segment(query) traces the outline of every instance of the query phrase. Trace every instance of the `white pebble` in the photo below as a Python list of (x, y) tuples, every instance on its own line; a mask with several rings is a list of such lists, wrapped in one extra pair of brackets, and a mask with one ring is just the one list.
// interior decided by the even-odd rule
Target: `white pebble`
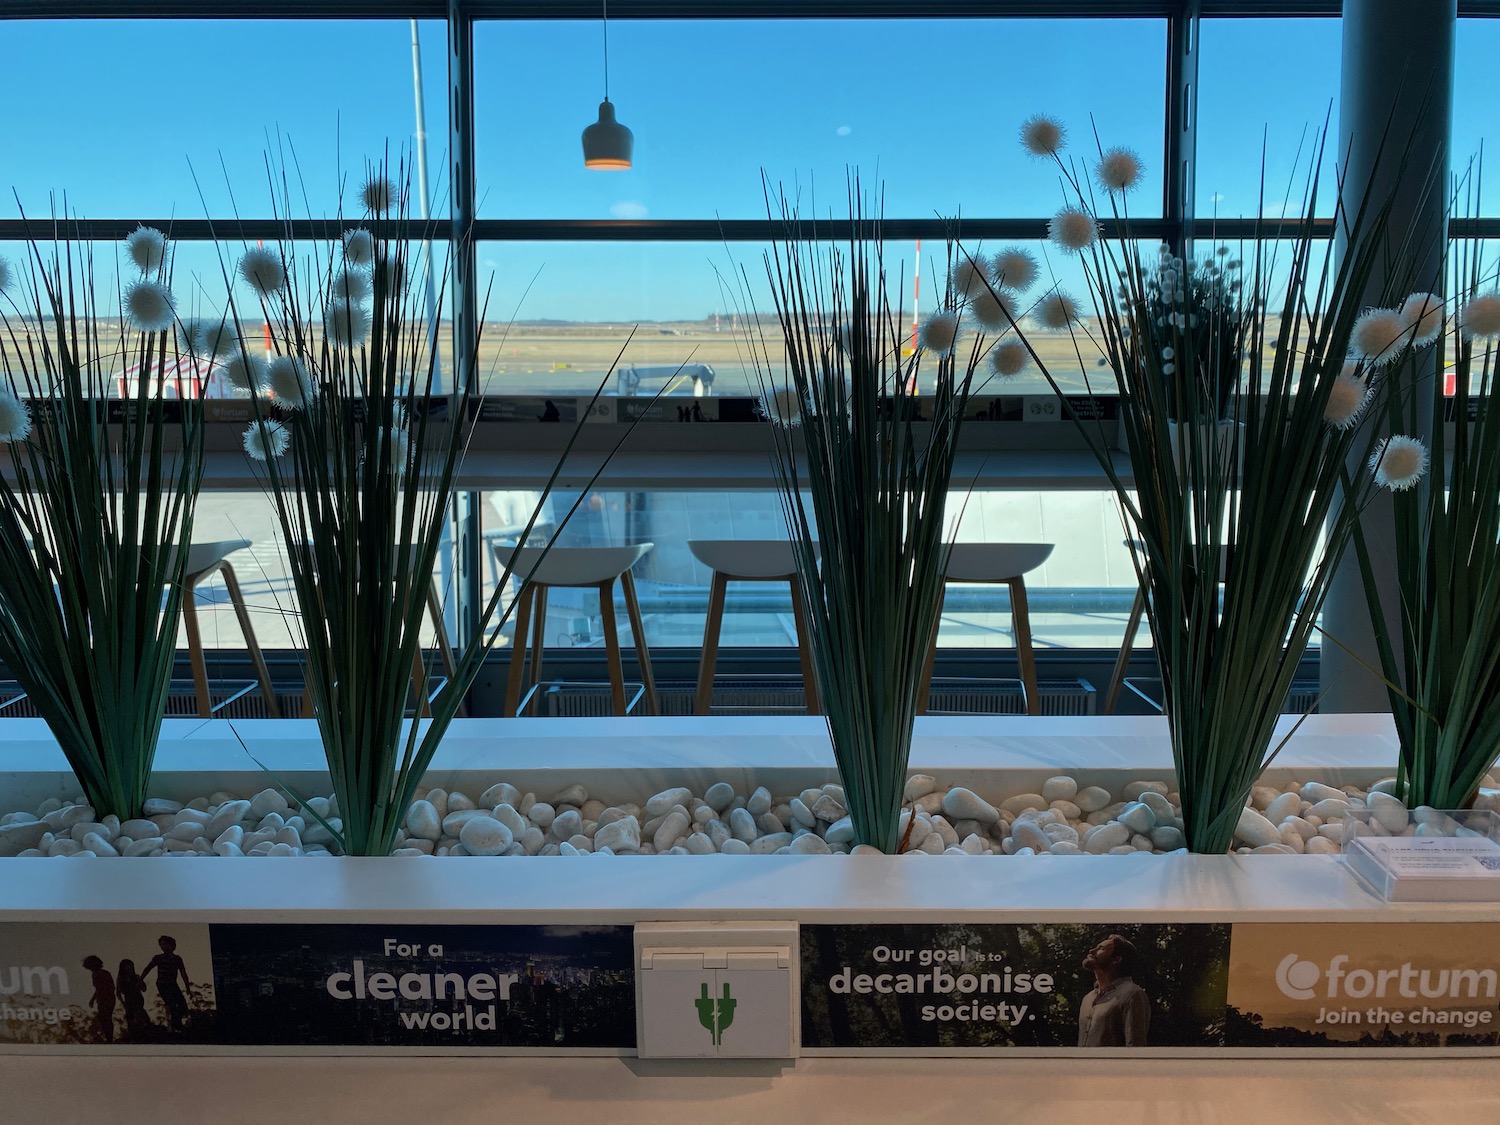
[(1111, 803), (1111, 793), (1099, 786), (1090, 786), (1078, 791), (1073, 800), (1080, 810), (1086, 814), (1098, 812)]

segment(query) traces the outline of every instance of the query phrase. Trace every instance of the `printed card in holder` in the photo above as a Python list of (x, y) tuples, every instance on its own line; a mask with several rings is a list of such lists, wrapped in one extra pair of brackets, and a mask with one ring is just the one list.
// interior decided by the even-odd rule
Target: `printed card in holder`
[(1421, 807), (1408, 813), (1401, 809), (1397, 818), (1391, 808), (1351, 810), (1344, 815), (1343, 856), (1349, 870), (1385, 901), (1500, 902), (1500, 815), (1491, 810), (1439, 810)]

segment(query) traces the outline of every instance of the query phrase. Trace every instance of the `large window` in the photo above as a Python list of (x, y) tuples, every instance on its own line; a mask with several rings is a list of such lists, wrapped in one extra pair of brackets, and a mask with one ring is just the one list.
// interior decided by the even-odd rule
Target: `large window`
[[(502, 459), (512, 446), (558, 442), (601, 381), (608, 405), (597, 417), (625, 420), (640, 412), (639, 397), (665, 391), (648, 424), (633, 441), (682, 469), (635, 491), (615, 480), (588, 497), (569, 541), (654, 541), (641, 576), (650, 642), (670, 648), (698, 643), (708, 576), (686, 548), (687, 539), (782, 536), (781, 507), (766, 478), (724, 495), (704, 461), (756, 445), (747, 425), (722, 443), (702, 422), (757, 423), (760, 386), (743, 334), (754, 323), (777, 342), (763, 260), (768, 245), (767, 186), (818, 218), (847, 215), (847, 185), (854, 170), (901, 230), (885, 244), (892, 302), (904, 331), (934, 306), (945, 272), (944, 232), (955, 218), (967, 249), (983, 253), (1020, 242), (1043, 263), (1034, 299), (1053, 284), (1091, 305), (1077, 260), (1047, 251), (1044, 222), (1065, 199), (1057, 168), (1022, 153), (1017, 127), (1031, 113), (1052, 113), (1070, 126), (1069, 157), (1085, 178), (1096, 146), (1130, 145), (1148, 170), (1129, 210), (1150, 241), (1183, 233), (1166, 206), (1165, 173), (1180, 156), (1169, 128), (1171, 25), (1156, 5), (1117, 4), (1124, 18), (930, 18), (916, 0), (889, 18), (613, 19), (609, 26), (609, 96), (637, 141), (635, 168), (611, 175), (584, 171), (579, 138), (606, 91), (600, 20), (491, 19), (474, 23), (473, 90), (450, 91), (447, 24), (418, 21), (426, 135), (418, 136), (412, 23), (405, 18), (276, 20), (42, 19), (4, 21), (8, 89), (29, 94), (0, 125), (0, 256), (24, 261), (16, 218), (66, 212), (114, 224), (93, 230), (96, 277), (112, 286), (119, 236), (139, 219), (201, 224), (178, 242), (175, 288), (183, 312), (207, 318), (223, 311), (224, 275), (246, 243), (234, 220), (295, 219), (298, 254), (331, 245), (313, 222), (360, 213), (356, 193), (369, 159), (404, 162), (418, 191), (417, 156), (424, 138), (437, 262), (450, 255), (450, 123), (472, 95), (477, 288), (462, 295), (482, 323), (475, 375), (497, 425), (481, 427), (476, 453)], [(1202, 254), (1212, 220), (1297, 213), (1319, 129), (1339, 122), (1341, 28), (1337, 18), (1268, 18), (1220, 4), (1200, 23), (1194, 208)], [(964, 519), (964, 539), (1057, 542), (1053, 558), (1032, 577), (1034, 629), (1040, 648), (1114, 647), (1135, 582), (1112, 500), (1102, 491), (1038, 491), (1028, 485), (976, 494)], [(264, 499), (218, 491), (203, 498), (200, 533), (256, 541), (237, 561), (263, 644), (296, 645), (285, 576)], [(1007, 426), (1046, 418), (1051, 386), (1036, 371), (980, 388), (974, 445), (1088, 459), (1069, 425)], [(1500, 19), (1459, 20), (1452, 137), (1454, 171), (1479, 150), (1500, 103), (1489, 69), (1500, 44)], [(957, 591), (943, 622), (945, 647), (1009, 645), (1007, 608), (999, 591)], [(494, 588), (493, 545), (503, 545), (531, 495), (520, 478), (482, 497), (474, 518), (486, 536), (481, 587)], [(725, 644), (782, 647), (792, 640), (781, 604), (748, 597), (732, 603)], [(1089, 348), (1076, 355), (1066, 335), (1036, 336), (1053, 374), (1068, 391), (1109, 392), (1113, 381)], [(205, 637), (210, 647), (238, 648), (238, 631), (220, 594), (208, 590)], [(434, 301), (443, 372), (453, 372), (454, 293)], [(1326, 145), (1319, 215), (1331, 215), (1337, 139)], [(577, 614), (548, 622), (549, 636), (578, 645)], [(450, 595), (463, 586), (451, 555), (435, 577)]]

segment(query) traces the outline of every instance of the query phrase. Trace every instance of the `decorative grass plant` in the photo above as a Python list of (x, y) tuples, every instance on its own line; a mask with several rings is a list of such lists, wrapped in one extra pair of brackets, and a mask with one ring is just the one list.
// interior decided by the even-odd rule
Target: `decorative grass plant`
[[(1126, 149), (1102, 151), (1093, 171), (1120, 238), (1103, 238), (1090, 185), (1062, 155), (1063, 128), (1049, 118), (1033, 118), (1021, 130), (1025, 147), (1059, 167), (1071, 201), (1052, 222), (1053, 247), (1080, 257), (1092, 297), (1094, 317), (1058, 316), (1083, 349), (1097, 347), (1113, 374), (1131, 466), (1129, 479), (1115, 469), (1098, 422), (1078, 422), (1118, 496), (1129, 536), (1139, 545), (1134, 557), (1160, 670), (1188, 848), (1220, 854), (1230, 847), (1252, 785), (1276, 751), (1275, 726), (1362, 505), (1375, 481), (1366, 473), (1343, 488), (1347, 460), (1374, 440), (1357, 425), (1364, 410), (1391, 390), (1386, 368), (1418, 339), (1414, 322), (1398, 313), (1361, 312), (1377, 266), (1386, 264), (1389, 206), (1343, 191), (1336, 218), (1348, 248), (1336, 261), (1311, 234), (1318, 180), (1311, 176), (1297, 230), (1262, 217), (1231, 279), (1245, 316), (1216, 321), (1185, 300), (1200, 269), (1224, 278), (1230, 266), (1186, 262), (1166, 248), (1144, 257), (1131, 239), (1124, 199), (1140, 178), (1140, 162)], [(1243, 436), (1225, 441), (1220, 402), (1228, 382), (1230, 414), (1243, 428)], [(1414, 260), (1403, 237), (1385, 299), (1402, 283), (1400, 261)], [(1380, 483), (1405, 483), (1420, 468), (1390, 464)], [(1226, 371), (1236, 353), (1215, 332), (1243, 339), (1244, 367)]]
[[(26, 263), (0, 263), (0, 520), (0, 657), (50, 728), (97, 816), (141, 816), (174, 665), (185, 570), (202, 467), (202, 419), (196, 403), (164, 402), (164, 389), (175, 383), (184, 399), (199, 397), (193, 353), (177, 350), (168, 245), (160, 232), (142, 227), (125, 244), (135, 278), (122, 289), (102, 287), (90, 246), (30, 240)], [(114, 396), (114, 381), (128, 368), (134, 381)]]
[[(1407, 459), (1426, 466), (1430, 453), (1407, 435), (1421, 431), (1420, 415), (1431, 413), (1431, 473), (1417, 475), (1394, 495), (1394, 539), (1388, 545), (1357, 536), (1356, 547), (1375, 619), (1383, 615), (1373, 578), (1372, 551), (1394, 550), (1400, 605), (1387, 618), (1392, 630), (1376, 630), (1381, 662), (1400, 741), (1396, 794), (1409, 805), (1451, 809), (1467, 807), (1500, 752), (1500, 411), (1494, 408), (1500, 325), (1500, 294), (1493, 269), (1485, 276), (1478, 243), (1461, 243), (1450, 268), (1457, 315), (1446, 317), (1444, 303), (1437, 295), (1417, 295), (1407, 303), (1425, 317), (1420, 334), (1436, 340), (1436, 361), (1418, 369), (1415, 396), (1388, 400), (1384, 421), (1395, 436), (1382, 450), (1384, 460)], [(1446, 434), (1445, 416), (1453, 421), (1452, 439)], [(1453, 397), (1446, 395), (1445, 379), (1452, 379)]]
[(817, 224), (802, 224), (787, 202), (780, 207), (786, 233), (766, 257), (772, 295), (784, 342), (789, 386), (777, 387), (771, 347), (763, 336), (753, 347), (775, 436), (775, 461), (804, 597), (819, 691), (857, 841), (893, 854), (899, 847), (898, 823), (926, 655), (937, 634), (949, 545), (944, 513), (961, 426), (983, 337), (964, 344), (958, 339), (959, 311), (951, 295), (922, 328), (920, 348), (903, 356), (904, 327), (890, 301), (880, 221), (865, 214), (857, 181), (849, 191), (853, 234), (845, 245), (819, 240)]
[[(410, 219), (405, 192), (378, 166), (362, 187), (363, 218), (349, 223), (331, 259), (296, 259), (290, 244), (247, 248), (232, 278), (252, 292), (256, 306), (232, 299), (231, 349), (221, 358), (231, 380), (250, 389), (256, 417), (244, 437), (246, 451), (263, 469), (286, 549), (305, 646), (305, 678), (327, 757), (340, 817), (327, 823), (345, 853), (382, 856), (391, 852), (423, 775), (508, 615), (509, 565), (478, 615), (479, 628), (459, 646), (454, 671), (429, 702), (413, 696), (412, 680), (426, 681), (435, 660), (422, 646), (430, 583), (451, 515), (459, 466), (472, 430), (472, 386), (463, 381), (441, 396), (436, 339), (426, 313), (425, 263), (412, 254), (435, 234), (431, 223)], [(559, 461), (521, 538), (529, 535), (562, 467)], [(246, 326), (264, 319), (270, 340), (271, 358), (263, 358), (259, 334)]]

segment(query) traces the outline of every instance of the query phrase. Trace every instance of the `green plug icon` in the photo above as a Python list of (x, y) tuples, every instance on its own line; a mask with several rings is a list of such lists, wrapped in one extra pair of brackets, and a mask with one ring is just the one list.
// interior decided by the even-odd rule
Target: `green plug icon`
[(717, 1046), (721, 1045), (723, 1032), (729, 1028), (733, 1022), (737, 1000), (731, 996), (729, 983), (723, 985), (722, 997), (717, 999), (710, 997), (707, 983), (701, 983), (700, 988), (700, 998), (694, 1001), (701, 1026), (710, 1032), (713, 1045)]

